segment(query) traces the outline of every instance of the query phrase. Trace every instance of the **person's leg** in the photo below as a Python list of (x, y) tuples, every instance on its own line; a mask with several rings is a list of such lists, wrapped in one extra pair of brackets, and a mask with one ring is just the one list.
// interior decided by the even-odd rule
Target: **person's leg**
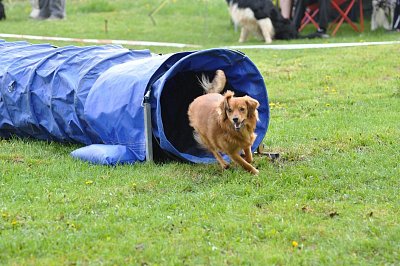
[[(319, 8), (319, 30), (318, 28), (316, 32), (317, 33), (308, 35), (309, 38), (329, 38), (329, 35), (325, 33), (327, 28), (328, 22), (328, 14), (329, 10), (328, 10), (330, 2), (329, 1), (331, 0), (319, 0), (320, 5)], [(295, 7), (294, 15), (293, 19), (293, 23), (297, 30), (300, 28), (301, 24), (301, 20), (303, 19), (305, 11), (307, 6), (315, 3), (315, 0), (298, 0)]]
[(51, 0), (49, 8), (50, 8), (51, 18), (56, 19), (63, 19), (65, 16), (65, 0)]
[(320, 27), (320, 29), (326, 32), (328, 26), (330, 2), (330, 0), (319, 0), (320, 7), (319, 8), (319, 18), (318, 23)]
[(39, 0), (39, 10), (40, 8), (39, 17), (37, 18), (43, 19), (48, 18), (50, 15), (50, 10), (49, 8), (50, 0)]
[(297, 0), (295, 6), (294, 14), (293, 19), (293, 23), (295, 27), (297, 30), (299, 29), (301, 25), (301, 21), (304, 16), (305, 10), (306, 10), (307, 0)]
[(292, 1), (293, 0), (280, 0), (280, 5), (281, 13), (284, 18), (288, 19), (292, 18), (291, 17)]

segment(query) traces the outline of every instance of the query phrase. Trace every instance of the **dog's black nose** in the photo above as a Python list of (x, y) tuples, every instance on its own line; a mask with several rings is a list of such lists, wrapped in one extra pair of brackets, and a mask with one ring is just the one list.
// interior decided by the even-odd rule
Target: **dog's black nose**
[(235, 117), (235, 118), (232, 119), (234, 123), (238, 123), (238, 121), (239, 119)]

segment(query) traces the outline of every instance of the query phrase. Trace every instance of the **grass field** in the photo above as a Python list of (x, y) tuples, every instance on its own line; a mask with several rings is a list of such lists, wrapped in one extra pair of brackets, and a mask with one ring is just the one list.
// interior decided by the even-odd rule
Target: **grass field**
[[(264, 141), (267, 150), (281, 153), (280, 159), (273, 162), (263, 157), (255, 157), (255, 164), (261, 172), (256, 178), (237, 167), (223, 172), (216, 165), (195, 165), (173, 162), (162, 164), (147, 163), (112, 167), (90, 165), (70, 158), (69, 153), (80, 146), (21, 139), (0, 140), (0, 265), (255, 265), (399, 265), (400, 256), (400, 45), (345, 48), (296, 50), (244, 50), (264, 76), (269, 96), (271, 112), (270, 126)], [(9, 33), (82, 38), (117, 39), (176, 42), (198, 44), (206, 48), (237, 44), (238, 35), (230, 25), (224, 1), (176, 0), (169, 3), (155, 15), (157, 26), (153, 25), (148, 15), (162, 0), (110, 1), (71, 0), (67, 4), (68, 19), (64, 21), (34, 21), (27, 19), (30, 11), (29, 1), (5, 1), (9, 20), (0, 22), (0, 33)], [(369, 32), (367, 23), (364, 34), (355, 33), (346, 26), (333, 38), (321, 41), (325, 43), (400, 40), (400, 34), (390, 34), (383, 31)], [(183, 49), (151, 47), (155, 53), (175, 52)], [(275, 41), (281, 44), (299, 43), (316, 43), (322, 40)], [(104, 19), (108, 21), (108, 33), (104, 29)], [(253, 38), (248, 44), (261, 44)], [(69, 43), (53, 42), (60, 47)]]

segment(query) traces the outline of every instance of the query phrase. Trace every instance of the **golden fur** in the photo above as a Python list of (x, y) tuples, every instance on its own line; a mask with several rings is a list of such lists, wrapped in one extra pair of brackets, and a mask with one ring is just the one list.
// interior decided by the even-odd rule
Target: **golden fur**
[[(225, 153), (235, 162), (251, 173), (257, 175), (259, 171), (251, 165), (253, 158), (252, 156), (251, 147), (256, 137), (254, 132), (258, 118), (257, 108), (259, 105), (258, 101), (248, 96), (240, 97), (234, 97), (233, 91), (227, 91), (223, 96), (219, 93), (223, 90), (226, 80), (225, 75), (222, 70), (217, 70), (214, 80), (210, 82), (203, 76), (200, 82), (207, 94), (198, 97), (190, 104), (188, 113), (190, 124), (195, 130), (194, 136), (196, 140), (213, 154), (223, 169), (229, 168), (229, 164), (223, 159), (219, 152)], [(239, 155), (244, 150), (244, 159)]]

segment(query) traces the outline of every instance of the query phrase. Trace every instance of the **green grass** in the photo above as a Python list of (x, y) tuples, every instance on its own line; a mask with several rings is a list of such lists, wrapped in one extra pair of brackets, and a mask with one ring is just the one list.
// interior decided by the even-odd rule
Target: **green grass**
[(87, 13), (92, 13), (99, 12), (97, 13), (104, 12), (110, 12), (115, 11), (115, 7), (107, 1), (103, 0), (99, 1), (100, 0), (94, 0), (86, 2), (78, 7), (78, 12)]
[[(281, 51), (263, 50), (245, 50), (265, 78), (271, 105), (270, 127), (264, 140), (267, 150), (281, 153), (281, 158), (274, 162), (255, 156), (255, 164), (261, 173), (256, 178), (236, 167), (222, 173), (216, 165), (195, 165), (178, 163), (152, 164), (148, 163), (113, 167), (91, 165), (71, 158), (68, 154), (79, 146), (20, 139), (0, 140), (0, 265), (100, 265), (205, 265), (396, 265), (400, 263), (400, 165), (400, 82), (399, 45)], [(231, 28), (223, 1), (173, 1), (155, 15), (157, 25), (153, 26), (147, 14), (162, 1), (113, 1), (105, 8), (92, 7), (94, 1), (67, 1), (68, 20), (59, 22), (33, 21), (27, 18), (30, 10), (28, 1), (6, 1), (8, 20), (0, 23), (0, 32), (51, 36), (166, 41), (201, 44), (204, 48), (237, 44), (238, 34)], [(379, 31), (370, 33), (367, 26), (365, 33), (357, 34), (345, 27), (338, 35), (322, 42), (373, 41), (398, 40), (400, 36)], [(152, 47), (153, 52), (173, 52), (181, 49)], [(317, 42), (321, 40), (298, 40), (278, 43)], [(109, 20), (109, 33), (104, 32), (104, 19)], [(258, 44), (258, 40), (250, 40), (250, 44)]]

